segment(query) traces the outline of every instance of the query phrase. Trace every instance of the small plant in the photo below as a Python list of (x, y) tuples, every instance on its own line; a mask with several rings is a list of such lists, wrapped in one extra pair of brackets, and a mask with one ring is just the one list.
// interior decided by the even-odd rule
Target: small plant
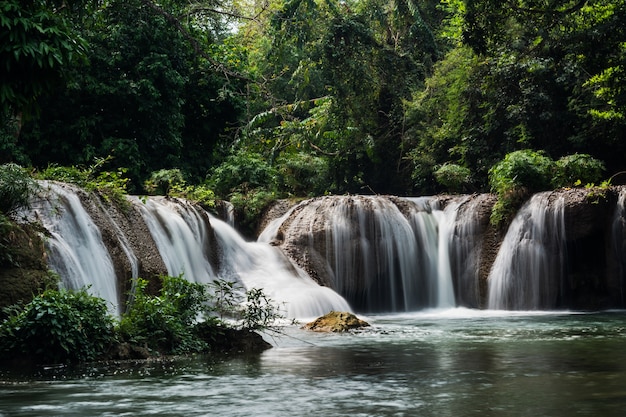
[(170, 191), (170, 195), (195, 202), (207, 209), (213, 209), (216, 204), (216, 197), (214, 192), (205, 185), (198, 185), (194, 186), (181, 184), (172, 187)]
[(242, 309), (241, 328), (247, 330), (263, 330), (271, 328), (277, 320), (283, 318), (271, 299), (264, 293), (262, 289), (252, 288), (246, 292), (246, 302)]
[(468, 168), (452, 163), (445, 163), (434, 171), (434, 176), (437, 182), (445, 187), (452, 192), (458, 192), (462, 191), (464, 187), (468, 186), (471, 182), (471, 172)]
[(89, 191), (96, 191), (107, 201), (114, 201), (123, 208), (128, 208), (130, 203), (126, 200), (127, 188), (129, 183), (129, 179), (125, 177), (128, 170), (125, 168), (118, 168), (114, 171), (107, 171), (102, 169), (106, 164), (112, 160), (112, 155), (105, 158), (96, 158), (94, 164), (85, 169), (76, 167), (63, 167), (52, 165), (37, 174), (37, 179), (49, 180), (70, 183)]
[(114, 322), (108, 311), (105, 301), (87, 293), (86, 289), (75, 291), (62, 289), (60, 290), (47, 290), (37, 296), (22, 309), (12, 309), (12, 313), (0, 326), (0, 351), (6, 357), (28, 357), (40, 363), (62, 363), (94, 360), (104, 355), (114, 341)]
[(38, 184), (29, 174), (25, 169), (16, 164), (10, 163), (0, 165), (0, 212), (8, 216), (13, 214), (20, 209), (28, 207), (31, 195), (35, 194), (39, 188)]
[(170, 195), (170, 190), (176, 187), (180, 187), (184, 186), (185, 182), (182, 172), (178, 169), (162, 169), (152, 173), (149, 179), (144, 182), (144, 187), (147, 192), (154, 195), (162, 195), (166, 196)]
[(209, 311), (219, 318), (223, 322), (229, 319), (231, 324), (243, 330), (264, 330), (272, 327), (276, 321), (282, 318), (282, 316), (272, 300), (266, 295), (262, 289), (254, 288), (244, 291), (243, 287), (235, 282), (219, 279), (209, 284), (211, 306)]

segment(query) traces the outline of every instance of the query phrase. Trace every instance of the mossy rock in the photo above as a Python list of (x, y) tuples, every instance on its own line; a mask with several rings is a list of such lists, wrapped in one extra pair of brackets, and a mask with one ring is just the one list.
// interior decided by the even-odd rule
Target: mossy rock
[(305, 325), (303, 328), (309, 330), (319, 332), (346, 332), (350, 330), (371, 326), (367, 322), (363, 321), (353, 314), (348, 312), (341, 312), (331, 311), (331, 312)]

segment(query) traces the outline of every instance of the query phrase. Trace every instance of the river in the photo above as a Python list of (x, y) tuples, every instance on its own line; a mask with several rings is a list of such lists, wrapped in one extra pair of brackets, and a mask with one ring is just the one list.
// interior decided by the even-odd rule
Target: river
[(285, 325), (279, 333), (267, 337), (275, 347), (259, 355), (215, 358), (200, 356), (158, 361), (87, 365), (76, 368), (46, 367), (29, 374), (5, 370), (0, 373), (0, 416), (133, 416), (144, 415), (177, 416), (458, 416), (623, 416), (626, 409), (626, 312), (582, 313), (540, 313), (454, 309), (397, 315), (375, 315), (364, 317), (372, 326), (349, 334), (327, 334), (308, 332), (293, 324)]

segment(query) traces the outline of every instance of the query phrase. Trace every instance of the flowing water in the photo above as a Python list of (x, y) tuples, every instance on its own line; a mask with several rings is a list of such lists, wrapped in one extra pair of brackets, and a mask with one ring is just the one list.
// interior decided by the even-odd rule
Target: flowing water
[(626, 404), (626, 312), (619, 311), (592, 314), (484, 311), (454, 309), (397, 315), (376, 315), (365, 317), (373, 326), (350, 334), (326, 334), (307, 332), (294, 325), (285, 325), (282, 334), (268, 338), (275, 347), (259, 355), (227, 358), (194, 357), (171, 360), (117, 364), (95, 364), (77, 369), (48, 367), (28, 375), (5, 371), (0, 372), (0, 416), (247, 416), (482, 416), (623, 416)]

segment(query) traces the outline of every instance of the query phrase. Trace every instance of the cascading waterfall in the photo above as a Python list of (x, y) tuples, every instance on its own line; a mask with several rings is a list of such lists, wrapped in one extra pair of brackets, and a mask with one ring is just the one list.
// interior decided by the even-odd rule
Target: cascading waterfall
[(450, 267), (450, 254), (449, 241), (454, 233), (457, 210), (463, 199), (457, 202), (450, 202), (443, 211), (436, 200), (429, 197), (409, 199), (393, 199), (377, 196), (344, 196), (319, 198), (304, 202), (293, 208), (280, 219), (270, 224), (261, 237), (266, 241), (276, 240), (279, 233), (287, 240), (286, 247), (293, 241), (298, 245), (306, 245), (304, 251), (294, 256), (310, 259), (323, 274), (329, 286), (345, 297), (356, 310), (369, 312), (386, 311), (411, 311), (426, 307), (447, 308), (456, 306)]
[[(137, 200), (143, 215), (168, 269), (168, 274), (173, 275), (183, 274), (185, 278), (193, 282), (208, 283), (216, 279), (223, 279), (241, 284), (245, 289), (262, 288), (267, 295), (274, 300), (289, 318), (313, 317), (324, 314), (331, 310), (350, 311), (350, 307), (345, 300), (328, 288), (321, 287), (300, 269), (295, 266), (277, 249), (265, 243), (247, 242), (227, 223), (200, 211), (184, 201), (150, 197), (143, 204)], [(219, 265), (212, 265), (209, 256), (211, 252), (210, 233), (209, 226), (214, 233), (220, 254)]]
[(566, 254), (564, 216), (564, 199), (560, 195), (552, 202), (550, 191), (535, 195), (523, 206), (514, 219), (508, 230), (488, 278), (489, 284), (489, 308), (494, 309), (524, 310), (551, 309), (558, 307), (558, 299), (562, 294), (562, 288)]
[(116, 276), (113, 263), (108, 251), (103, 242), (100, 231), (84, 208), (75, 189), (57, 184), (47, 182), (42, 184), (47, 191), (45, 197), (34, 200), (32, 204), (32, 213), (49, 232), (49, 236), (45, 239), (48, 255), (48, 262), (50, 269), (58, 274), (62, 278), (61, 285), (66, 288), (71, 289), (87, 288), (90, 293), (105, 300), (114, 314), (120, 314)]
[(263, 288), (265, 293), (272, 299), (280, 302), (280, 308), (286, 317), (310, 318), (325, 314), (330, 311), (352, 311), (346, 300), (329, 288), (318, 285), (300, 268), (288, 259), (279, 249), (262, 242), (245, 242), (236, 231), (220, 220), (212, 218), (211, 221), (221, 248), (221, 263), (220, 277), (231, 281), (240, 280), (246, 288)]
[[(175, 276), (181, 274), (191, 282), (208, 283), (216, 279), (225, 279), (238, 282), (246, 289), (260, 288), (278, 304), (288, 318), (317, 317), (331, 310), (350, 311), (350, 307), (344, 299), (329, 288), (321, 287), (277, 249), (268, 244), (244, 241), (231, 226), (183, 200), (153, 197), (143, 199), (128, 197), (133, 209), (140, 212), (169, 274)], [(88, 287), (91, 293), (106, 300), (116, 315), (121, 314), (121, 298), (116, 284), (118, 279), (113, 261), (96, 224), (85, 209), (78, 195), (79, 190), (51, 183), (49, 197), (37, 201), (33, 206), (32, 213), (50, 233), (46, 241), (50, 268), (61, 276), (63, 286), (73, 289)], [(138, 278), (139, 262), (121, 228), (97, 200), (96, 205), (107, 222), (106, 227), (112, 227), (121, 249), (128, 257), (132, 278)]]
[[(488, 307), (494, 309), (550, 309), (574, 306), (609, 305), (604, 301), (612, 297), (612, 306), (624, 306), (626, 265), (624, 261), (626, 189), (620, 190), (616, 205), (605, 199), (604, 206), (594, 205), (587, 211), (583, 190), (568, 199), (568, 225), (573, 232), (565, 239), (565, 196), (573, 195), (566, 190), (534, 195), (521, 209), (511, 224), (502, 244), (484, 239), (488, 211), (493, 200), (491, 196), (401, 198), (380, 196), (336, 196), (311, 199), (293, 206), (281, 217), (269, 223), (256, 242), (247, 242), (229, 225), (186, 201), (159, 197), (140, 198), (129, 197), (131, 207), (126, 214), (71, 186), (44, 182), (46, 197), (34, 201), (31, 213), (49, 231), (44, 240), (47, 248), (49, 268), (61, 275), (63, 287), (75, 289), (87, 287), (91, 293), (105, 299), (114, 313), (119, 314), (132, 281), (143, 273), (149, 279), (165, 273), (183, 276), (193, 282), (208, 283), (220, 278), (238, 282), (246, 289), (260, 288), (282, 307), (289, 318), (315, 317), (333, 310), (352, 310), (369, 313), (412, 311), (425, 308), (480, 307), (486, 297)], [(606, 246), (605, 257), (598, 248), (597, 269), (580, 271), (567, 255), (567, 251), (582, 251), (589, 244)], [(576, 223), (577, 213), (605, 213), (606, 221), (590, 224)], [(495, 258), (488, 277), (483, 273), (491, 262), (481, 260), (482, 246)], [(586, 297), (589, 289), (596, 298)]]
[(199, 283), (210, 283), (216, 276), (208, 257), (210, 250), (208, 219), (206, 213), (201, 213), (191, 205), (181, 200), (158, 197), (151, 197), (142, 201), (133, 196), (132, 201), (141, 211), (144, 220), (147, 224), (170, 276), (177, 276), (181, 274), (189, 281)]

